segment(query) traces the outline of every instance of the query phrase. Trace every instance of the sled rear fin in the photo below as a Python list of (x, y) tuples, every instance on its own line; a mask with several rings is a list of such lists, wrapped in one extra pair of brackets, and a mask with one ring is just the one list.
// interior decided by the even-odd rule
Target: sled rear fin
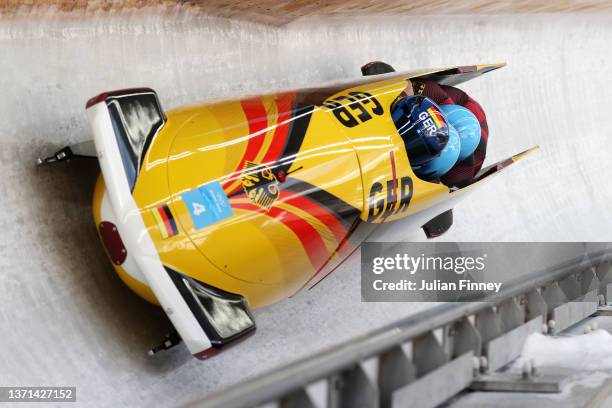
[(441, 70), (431, 70), (431, 72), (426, 72), (420, 75), (412, 75), (411, 78), (431, 79), (443, 85), (455, 86), (462, 83), (477, 77), (483, 74), (500, 68), (506, 65), (506, 63), (499, 63), (495, 64), (488, 64), (468, 66), (462, 66)]
[(535, 146), (506, 159), (481, 169), (475, 177), (471, 185), (477, 183), (487, 177), (495, 173), (497, 173), (514, 163), (526, 157), (526, 156), (539, 149), (539, 146)]

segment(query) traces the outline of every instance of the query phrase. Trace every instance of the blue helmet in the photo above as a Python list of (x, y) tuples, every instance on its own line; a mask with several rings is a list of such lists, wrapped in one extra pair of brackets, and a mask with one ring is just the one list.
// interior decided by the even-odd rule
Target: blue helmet
[(460, 161), (465, 159), (471, 155), (476, 149), (480, 142), (481, 138), (481, 131), (480, 124), (474, 114), (468, 109), (459, 105), (443, 105), (441, 108), (450, 124), (458, 131), (461, 143), (461, 149), (458, 160)]
[(418, 95), (412, 95), (399, 100), (393, 105), (391, 114), (400, 135), (403, 139), (412, 168), (416, 175), (426, 180), (432, 180), (437, 179), (446, 173), (456, 162), (459, 154), (460, 147), (459, 134), (447, 122), (441, 109), (429, 98)]
[(448, 172), (457, 162), (460, 154), (461, 144), (459, 133), (452, 125), (449, 125), (449, 138), (446, 145), (439, 155), (423, 165), (417, 167), (413, 166), (413, 169), (416, 175), (425, 180), (429, 181), (438, 179)]

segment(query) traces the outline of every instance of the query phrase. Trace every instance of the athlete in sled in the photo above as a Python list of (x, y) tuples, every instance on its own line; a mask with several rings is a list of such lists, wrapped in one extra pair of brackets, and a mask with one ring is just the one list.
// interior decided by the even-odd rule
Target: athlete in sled
[(371, 63), (362, 68), (367, 77), (351, 83), (202, 104), (164, 111), (154, 91), (146, 88), (107, 92), (88, 101), (87, 112), (94, 135), (94, 148), (66, 148), (41, 163), (81, 156), (97, 156), (102, 171), (94, 193), (93, 211), (100, 238), (119, 276), (136, 294), (163, 307), (178, 332), (154, 351), (172, 346), (182, 338), (194, 356), (204, 359), (254, 332), (255, 324), (250, 309), (272, 304), (322, 280), (379, 226), (394, 221), (406, 228), (423, 228), (429, 237), (440, 235), (452, 225), (452, 208), (458, 200), (524, 154), (482, 169), (488, 132), (484, 113), (477, 103), (453, 86), (503, 65), (485, 65), (370, 76), (393, 70), (384, 63)]

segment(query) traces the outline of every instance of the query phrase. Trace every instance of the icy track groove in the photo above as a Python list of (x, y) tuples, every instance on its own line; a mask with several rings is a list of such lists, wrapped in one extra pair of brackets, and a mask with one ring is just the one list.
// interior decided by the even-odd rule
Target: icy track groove
[[(258, 333), (246, 342), (207, 362), (194, 361), (182, 346), (150, 360), (144, 351), (159, 340), (168, 323), (160, 311), (136, 298), (119, 282), (98, 243), (90, 212), (90, 198), (96, 174), (95, 163), (72, 163), (36, 169), (33, 161), (40, 153), (90, 137), (84, 109), (86, 99), (104, 90), (147, 85), (156, 89), (165, 108), (204, 99), (304, 85), (358, 76), (360, 64), (382, 58), (400, 69), (505, 61), (510, 65), (468, 84), (465, 88), (487, 108), (491, 132), (489, 163), (539, 143), (543, 149), (532, 158), (520, 163), (455, 209), (455, 226), (444, 239), (469, 241), (578, 240), (612, 241), (612, 189), (611, 66), (612, 17), (605, 15), (556, 15), (351, 19), (300, 21), (279, 29), (246, 23), (179, 14), (161, 17), (155, 9), (137, 14), (101, 15), (84, 20), (53, 14), (0, 19), (0, 119), (0, 231), (0, 385), (76, 385), (79, 406), (166, 406), (186, 402), (287, 361), (298, 358), (414, 312), (432, 304), (361, 304), (358, 259), (354, 258), (314, 290), (256, 313)], [(397, 230), (389, 239), (422, 239)]]

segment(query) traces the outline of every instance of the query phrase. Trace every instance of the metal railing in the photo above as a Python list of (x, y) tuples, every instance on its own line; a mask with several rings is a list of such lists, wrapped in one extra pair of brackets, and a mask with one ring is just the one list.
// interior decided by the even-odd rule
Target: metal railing
[(525, 339), (530, 333), (545, 331), (554, 334), (594, 313), (600, 303), (612, 298), (612, 252), (607, 248), (529, 275), (507, 284), (499, 294), (485, 302), (469, 303), (446, 303), (433, 307), (324, 351), (268, 372), (192, 403), (193, 407), (350, 407), (387, 407), (404, 406), (417, 400), (420, 407), (435, 407), (469, 386), (478, 374), (494, 371), (518, 357)]

